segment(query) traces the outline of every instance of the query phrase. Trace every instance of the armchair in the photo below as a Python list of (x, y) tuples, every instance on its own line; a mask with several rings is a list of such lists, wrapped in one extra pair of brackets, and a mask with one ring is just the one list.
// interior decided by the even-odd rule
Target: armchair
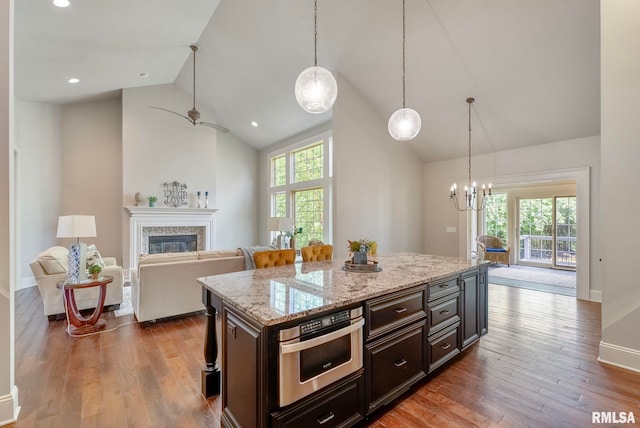
[(477, 237), (477, 243), (479, 258), (485, 260), (505, 264), (509, 267), (510, 265), (510, 245), (504, 244), (502, 240), (496, 237), (487, 235), (482, 235)]
[[(29, 264), (43, 300), (44, 314), (48, 316), (49, 321), (56, 320), (58, 316), (63, 317), (65, 312), (63, 295), (62, 290), (58, 289), (56, 284), (67, 279), (68, 257), (68, 248), (57, 246), (48, 249), (40, 254)], [(124, 278), (122, 268), (118, 266), (115, 258), (109, 257), (102, 258), (105, 266), (100, 274), (113, 276), (114, 280), (107, 287), (105, 306), (118, 305), (123, 302), (123, 294)], [(95, 287), (75, 291), (78, 309), (89, 309), (95, 307), (99, 289), (96, 287)]]

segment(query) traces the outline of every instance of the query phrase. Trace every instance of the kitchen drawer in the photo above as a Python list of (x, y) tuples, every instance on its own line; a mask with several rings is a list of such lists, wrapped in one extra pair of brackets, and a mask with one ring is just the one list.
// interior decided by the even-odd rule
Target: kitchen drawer
[(461, 291), (460, 290), (459, 279), (457, 276), (429, 284), (428, 290), (428, 300), (431, 301), (444, 297), (449, 294)]
[(440, 300), (429, 303), (429, 329), (428, 334), (430, 335), (456, 322), (460, 321), (459, 310), (459, 300), (460, 294), (456, 293), (455, 295), (446, 297)]
[(320, 427), (324, 428), (335, 427), (346, 427), (351, 426), (364, 418), (364, 385), (363, 370), (359, 372), (333, 384), (310, 398), (302, 400), (283, 411), (279, 411), (272, 414), (273, 428), (297, 427)]
[(460, 353), (459, 336), (459, 322), (449, 329), (429, 337), (427, 349), (429, 365), (429, 373), (430, 373), (456, 355)]
[(426, 326), (424, 322), (420, 322), (392, 334), (365, 347), (365, 371), (367, 375), (367, 409), (370, 411), (389, 402), (405, 391), (414, 383), (426, 375), (424, 368), (424, 345), (426, 338)]
[(365, 320), (366, 336), (366, 340), (370, 340), (395, 329), (409, 324), (426, 316), (424, 294), (425, 288), (417, 289), (413, 289), (408, 292), (398, 293), (366, 302)]

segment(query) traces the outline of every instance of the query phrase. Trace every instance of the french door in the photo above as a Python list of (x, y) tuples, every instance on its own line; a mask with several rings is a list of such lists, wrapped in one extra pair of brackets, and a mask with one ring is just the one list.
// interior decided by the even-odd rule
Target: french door
[(568, 269), (576, 269), (577, 228), (576, 209), (576, 195), (535, 198), (519, 198), (518, 211), (519, 250), (518, 255), (520, 263)]

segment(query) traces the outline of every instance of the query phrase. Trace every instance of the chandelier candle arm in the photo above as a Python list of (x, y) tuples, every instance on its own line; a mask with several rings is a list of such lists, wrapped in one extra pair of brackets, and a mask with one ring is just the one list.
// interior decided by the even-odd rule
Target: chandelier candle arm
[(456, 192), (457, 186), (455, 182), (450, 189), (450, 199), (457, 211), (481, 211), (485, 208), (487, 196), (492, 196), (492, 187), (491, 183), (488, 184), (488, 188), (482, 183), (482, 198), (477, 208), (475, 202), (477, 194), (477, 184), (475, 181), (471, 182), (471, 105), (476, 99), (469, 97), (466, 101), (468, 105), (468, 178), (467, 185), (464, 186), (464, 206), (460, 206)]

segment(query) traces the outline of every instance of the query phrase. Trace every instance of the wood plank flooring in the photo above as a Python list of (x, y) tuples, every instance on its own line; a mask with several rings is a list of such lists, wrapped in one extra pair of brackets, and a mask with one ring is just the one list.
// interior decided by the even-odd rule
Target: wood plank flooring
[[(429, 379), (425, 380), (363, 425), (376, 428), (415, 427), (591, 427), (591, 411), (633, 412), (640, 426), (640, 374), (596, 362), (600, 338), (600, 304), (581, 301), (569, 297), (510, 287), (489, 285), (489, 334)], [(16, 382), (19, 388), (21, 411), (16, 427), (220, 427), (220, 399), (205, 400), (200, 394), (200, 371), (203, 361), (204, 316), (198, 315), (150, 325), (136, 324), (132, 316), (115, 318), (112, 312), (105, 314), (108, 332), (83, 338), (70, 338), (65, 331), (65, 321), (48, 322), (42, 311), (42, 303), (36, 287), (16, 292)]]

